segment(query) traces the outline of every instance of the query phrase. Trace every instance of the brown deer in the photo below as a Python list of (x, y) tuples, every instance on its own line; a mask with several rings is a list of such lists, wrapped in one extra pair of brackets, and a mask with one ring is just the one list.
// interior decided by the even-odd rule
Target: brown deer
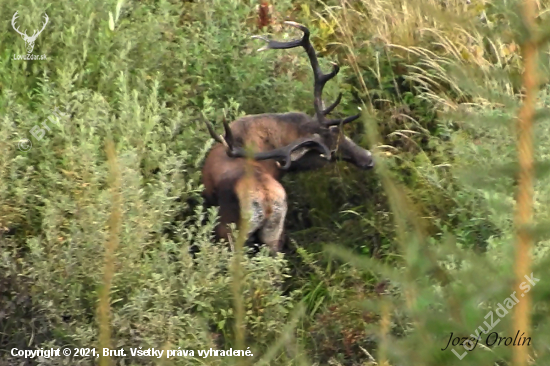
[[(309, 57), (314, 76), (314, 102), (315, 114), (313, 118), (303, 113), (297, 112), (274, 114), (249, 115), (238, 119), (229, 124), (224, 120), (225, 136), (217, 135), (209, 122), (205, 121), (210, 134), (218, 143), (210, 151), (204, 163), (203, 171), (204, 197), (207, 205), (219, 206), (220, 221), (215, 230), (216, 237), (228, 239), (231, 234), (228, 224), (235, 223), (238, 228), (242, 209), (249, 210), (248, 239), (256, 234), (260, 241), (268, 246), (273, 254), (281, 250), (285, 218), (287, 211), (286, 193), (280, 182), (285, 172), (297, 172), (320, 168), (329, 162), (339, 159), (346, 161), (362, 169), (371, 169), (374, 165), (371, 153), (357, 145), (342, 133), (341, 126), (357, 119), (360, 115), (339, 119), (326, 120), (325, 116), (331, 112), (341, 101), (341, 93), (334, 103), (324, 110), (322, 92), (326, 82), (336, 76), (339, 71), (338, 65), (333, 63), (333, 70), (327, 74), (322, 73), (315, 51), (310, 41), (310, 32), (305, 26), (294, 22), (284, 22), (303, 31), (303, 39), (287, 42), (269, 40), (260, 36), (252, 36), (268, 42), (266, 46), (258, 50), (303, 47)], [(251, 174), (245, 174), (247, 160), (251, 166)], [(244, 146), (255, 149), (255, 154), (248, 154)]]

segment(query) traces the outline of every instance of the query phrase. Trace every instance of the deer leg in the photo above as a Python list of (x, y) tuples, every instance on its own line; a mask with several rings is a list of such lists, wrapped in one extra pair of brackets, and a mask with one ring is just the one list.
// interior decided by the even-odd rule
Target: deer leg
[[(232, 231), (228, 225), (233, 223), (238, 225), (239, 221), (239, 214), (240, 210), (238, 197), (230, 186), (219, 191), (218, 197), (219, 213), (218, 211), (219, 221), (215, 229), (216, 238), (219, 240), (224, 239), (228, 241)], [(211, 204), (213, 203), (212, 197), (208, 197), (210, 202), (207, 202)]]
[(263, 225), (266, 218), (266, 198), (263, 192), (261, 183), (255, 178), (245, 178), (238, 181), (235, 188), (236, 196), (237, 194), (240, 210), (239, 215), (247, 218), (246, 228), (239, 227), (239, 229), (246, 230), (246, 245), (252, 247), (255, 235)]
[(248, 220), (247, 233), (247, 239), (250, 239), (254, 233), (258, 231), (264, 222), (266, 217), (264, 208), (263, 207), (263, 202), (255, 197), (253, 197), (250, 202), (249, 216)]
[(274, 200), (271, 203), (271, 207), (272, 211), (270, 215), (266, 220), (259, 232), (259, 237), (269, 248), (272, 254), (275, 254), (281, 251), (284, 237), (283, 238), (284, 223), (287, 211), (287, 206), (286, 197), (282, 197)]

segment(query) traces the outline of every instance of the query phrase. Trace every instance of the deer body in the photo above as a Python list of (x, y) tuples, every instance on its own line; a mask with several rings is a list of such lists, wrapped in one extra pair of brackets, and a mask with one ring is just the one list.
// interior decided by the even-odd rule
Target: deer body
[[(227, 155), (225, 147), (220, 143), (213, 147), (206, 159), (203, 169), (204, 196), (209, 205), (219, 206), (220, 222), (216, 229), (216, 237), (221, 238), (227, 238), (230, 234), (228, 224), (232, 223), (239, 224), (242, 206), (249, 212), (248, 237), (257, 231), (259, 239), (275, 252), (280, 250), (282, 236), (287, 208), (286, 192), (279, 181), (284, 174), (274, 160), (250, 161), (252, 176), (246, 177), (245, 158), (234, 158)], [(265, 151), (287, 145), (298, 138), (298, 133), (296, 120), (307, 115), (295, 114), (268, 114), (247, 116), (233, 122), (230, 127), (237, 141), (246, 141), (256, 147), (258, 151)]]
[[(280, 251), (282, 242), (287, 205), (286, 193), (280, 181), (286, 172), (305, 171), (319, 168), (338, 158), (349, 162), (363, 169), (373, 168), (373, 162), (371, 153), (357, 145), (342, 133), (339, 126), (357, 119), (359, 115), (342, 119), (325, 121), (324, 116), (332, 111), (340, 102), (341, 96), (328, 108), (323, 109), (321, 95), (324, 84), (338, 73), (339, 67), (335, 64), (331, 73), (323, 74), (320, 70), (314, 50), (309, 41), (309, 32), (307, 28), (297, 23), (285, 22), (305, 32), (303, 38), (298, 41), (284, 42), (270, 41), (259, 37), (269, 43), (266, 49), (281, 49), (301, 46), (306, 49), (314, 71), (315, 83), (314, 90), (316, 115), (312, 117), (304, 113), (294, 112), (277, 114), (273, 113), (246, 116), (238, 119), (229, 124), (224, 121), (225, 137), (217, 135), (209, 122), (205, 121), (211, 135), (218, 143), (210, 150), (203, 167), (204, 197), (208, 205), (219, 206), (220, 221), (215, 230), (217, 239), (229, 238), (230, 230), (228, 224), (234, 223), (239, 226), (241, 215), (245, 209), (249, 214), (247, 238), (256, 233), (259, 240), (268, 246), (273, 253)], [(244, 150), (245, 146), (257, 152), (251, 155)], [(246, 165), (250, 163), (248, 175)]]

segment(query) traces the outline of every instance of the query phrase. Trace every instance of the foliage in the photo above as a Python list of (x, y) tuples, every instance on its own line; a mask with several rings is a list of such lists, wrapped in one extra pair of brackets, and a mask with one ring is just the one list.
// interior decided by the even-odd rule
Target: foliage
[[(483, 323), (485, 315), (514, 291), (514, 215), (517, 166), (514, 125), (521, 101), (523, 64), (520, 50), (527, 37), (516, 2), (439, 0), (405, 2), (396, 0), (280, 1), (272, 3), (272, 25), (258, 30), (256, 0), (58, 2), (7, 0), (2, 5), (0, 76), (0, 249), (0, 345), (2, 350), (100, 346), (97, 304), (104, 279), (104, 256), (110, 232), (109, 217), (113, 211), (112, 180), (104, 144), (111, 137), (116, 147), (115, 164), (120, 174), (121, 218), (110, 299), (111, 346), (195, 350), (195, 357), (160, 360), (136, 356), (116, 357), (117, 364), (266, 364), (399, 365), (510, 364), (513, 347), (477, 348), (460, 361), (445, 345), (451, 332), (466, 336)], [(281, 23), (288, 17), (309, 26), (324, 69), (333, 60), (342, 66), (339, 76), (325, 88), (325, 100), (333, 100), (341, 90), (345, 93), (339, 112), (348, 114), (361, 106), (364, 124), (345, 128), (348, 135), (377, 154), (376, 172), (360, 172), (345, 164), (284, 178), (290, 205), (287, 224), (292, 250), (274, 259), (264, 252), (239, 260), (245, 278), (236, 280), (230, 269), (235, 254), (211, 240), (217, 211), (202, 207), (200, 166), (212, 143), (199, 115), (217, 120), (223, 112), (234, 118), (247, 114), (298, 110), (313, 114), (310, 67), (301, 50), (255, 52), (259, 46), (249, 35), (271, 33), (279, 39), (297, 36)], [(536, 152), (534, 276), (540, 279), (532, 293), (531, 358), (538, 364), (547, 364), (548, 320), (548, 265), (550, 196), (547, 163), (550, 154), (548, 118), (549, 91), (544, 83), (537, 104), (534, 145)], [(233, 281), (240, 281), (247, 344), (255, 356), (251, 359), (197, 356), (196, 350), (236, 348)], [(24, 43), (11, 27), (11, 16), (18, 10), (22, 29), (36, 27), (45, 11), (51, 20), (35, 42), (34, 54), (46, 54), (47, 60), (15, 61), (12, 55), (25, 54)], [(90, 365), (97, 361), (90, 357), (35, 359), (43, 365)], [(503, 337), (514, 333), (512, 311), (495, 328)], [(539, 54), (541, 81), (547, 78), (548, 60), (545, 45)], [(540, 2), (541, 40), (546, 36), (547, 2)], [(0, 363), (15, 364), (22, 360), (1, 352)], [(30, 139), (33, 148), (24, 152), (17, 146), (20, 139)], [(56, 106), (69, 115), (55, 117)]]

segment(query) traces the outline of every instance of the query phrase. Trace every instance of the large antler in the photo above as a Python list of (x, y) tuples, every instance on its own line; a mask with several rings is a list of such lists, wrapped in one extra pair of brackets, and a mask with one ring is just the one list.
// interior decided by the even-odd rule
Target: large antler
[(26, 29), (23, 33), (19, 31), (18, 27), (16, 27), (15, 22), (18, 17), (18, 11), (16, 11), (12, 18), (12, 23), (11, 21), (12, 26), (16, 32), (20, 34), (21, 36), (28, 37), (26, 33)]
[(46, 13), (44, 14), (45, 20), (45, 21), (41, 30), (37, 32), (36, 29), (31, 37), (32, 38), (36, 38), (45, 28), (49, 20), (49, 18)]
[[(285, 171), (289, 168), (292, 162), (292, 153), (301, 148), (317, 149), (323, 158), (330, 159), (331, 155), (331, 151), (322, 141), (320, 136), (314, 136), (298, 139), (285, 146), (268, 151), (256, 153), (251, 156), (254, 160), (276, 160), (279, 167)], [(227, 156), (238, 158), (244, 158), (250, 155), (244, 148), (235, 146), (233, 135), (229, 126), (224, 117), (223, 122), (225, 132), (225, 136), (218, 135), (209, 121), (203, 118), (209, 132), (212, 138), (226, 147)], [(282, 160), (285, 162), (283, 166), (278, 162)]]
[(304, 34), (302, 39), (286, 42), (282, 42), (268, 39), (262, 36), (252, 36), (252, 38), (260, 39), (268, 43), (257, 51), (262, 51), (268, 49), (288, 49), (302, 46), (305, 50), (310, 60), (314, 76), (314, 106), (317, 121), (323, 126), (328, 127), (335, 125), (349, 123), (360, 117), (360, 115), (353, 116), (343, 119), (338, 119), (326, 121), (324, 116), (331, 112), (341, 101), (342, 94), (340, 93), (336, 101), (327, 108), (323, 110), (322, 92), (327, 81), (335, 77), (339, 71), (339, 67), (336, 63), (332, 63), (333, 69), (330, 73), (326, 74), (322, 73), (314, 48), (310, 41), (310, 32), (308, 28), (301, 24), (290, 21), (285, 21), (284, 23), (301, 30)]

